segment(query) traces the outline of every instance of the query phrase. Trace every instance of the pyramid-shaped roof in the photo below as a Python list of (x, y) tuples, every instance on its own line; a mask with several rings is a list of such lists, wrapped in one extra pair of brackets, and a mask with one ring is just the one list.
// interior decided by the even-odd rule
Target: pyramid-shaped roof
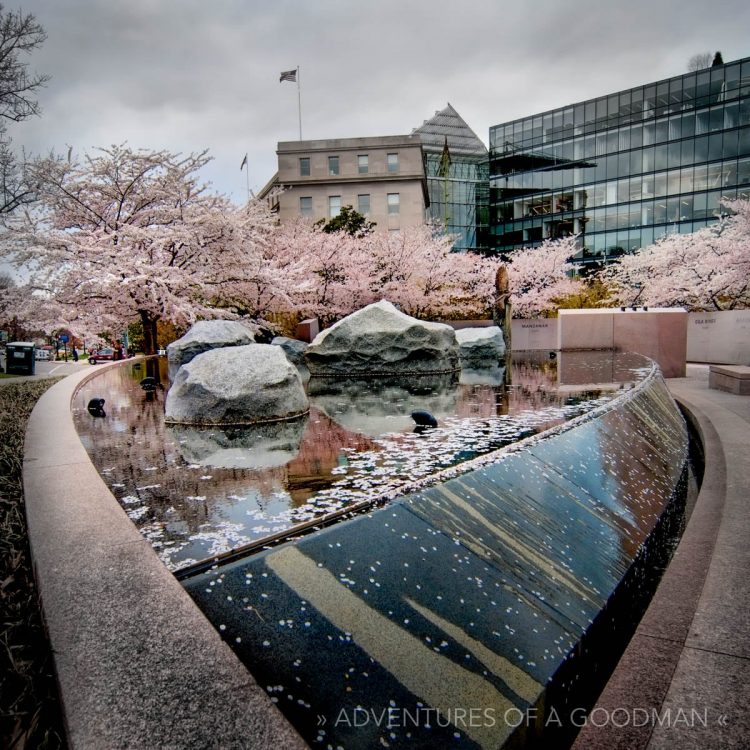
[(442, 152), (447, 137), (448, 146), (451, 154), (479, 156), (486, 156), (489, 152), (484, 144), (449, 103), (444, 109), (435, 113), (434, 117), (425, 121), (423, 125), (413, 130), (412, 135), (416, 134), (420, 136), (423, 145), (423, 149), (427, 152)]

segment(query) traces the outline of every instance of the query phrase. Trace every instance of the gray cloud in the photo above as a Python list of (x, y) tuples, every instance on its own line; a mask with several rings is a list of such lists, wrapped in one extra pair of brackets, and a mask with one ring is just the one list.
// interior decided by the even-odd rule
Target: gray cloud
[(657, 2), (638, 0), (620, 4), (591, 0), (494, 2), (490, 0), (380, 0), (376, 3), (335, 0), (213, 0), (129, 0), (128, 4), (97, 0), (27, 0), (22, 10), (34, 13), (49, 35), (46, 44), (31, 59), (32, 67), (53, 76), (40, 98), (43, 117), (10, 128), (16, 146), (32, 152), (65, 151), (70, 144), (79, 155), (98, 146), (128, 141), (132, 146), (188, 152), (208, 148), (215, 158), (204, 174), (218, 189), (241, 201), (245, 191), (245, 177), (238, 168), (247, 151), (252, 188), (259, 189), (274, 172), (276, 142), (298, 138), (297, 86), (278, 82), (279, 71), (301, 66), (303, 137), (318, 138), (407, 133), (450, 101), (485, 142), (492, 124), (683, 72), (692, 53), (720, 49), (726, 61), (749, 55), (747, 37), (750, 15), (746, 2), (727, 0), (713, 9), (696, 0)]

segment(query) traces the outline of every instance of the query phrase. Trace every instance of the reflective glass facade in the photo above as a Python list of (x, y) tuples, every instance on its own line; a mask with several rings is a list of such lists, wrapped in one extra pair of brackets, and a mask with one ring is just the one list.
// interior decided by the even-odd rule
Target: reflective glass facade
[(446, 171), (441, 165), (441, 154), (425, 152), (425, 169), (430, 200), (428, 212), (429, 218), (445, 226), (447, 232), (458, 236), (453, 250), (483, 250), (487, 248), (488, 201), (489, 184), (488, 161), (487, 156), (481, 157), (451, 153), (451, 162)]
[(456, 236), (454, 251), (471, 250), (488, 250), (489, 188), (489, 160), (488, 149), (449, 103), (445, 108), (414, 130), (412, 134), (420, 137), (423, 149), (429, 201), (426, 218), (444, 227), (447, 232)]
[(666, 232), (692, 232), (718, 219), (720, 197), (750, 197), (750, 57), (737, 61), (619, 92), (490, 128), (490, 246), (496, 253), (536, 245), (545, 239), (580, 234), (579, 262), (599, 262), (650, 244)]

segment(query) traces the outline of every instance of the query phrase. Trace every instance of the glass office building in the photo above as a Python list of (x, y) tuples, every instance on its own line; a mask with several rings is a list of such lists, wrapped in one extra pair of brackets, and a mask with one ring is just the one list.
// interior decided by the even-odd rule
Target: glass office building
[(744, 59), (604, 96), (492, 127), (490, 133), (490, 246), (497, 254), (540, 244), (545, 239), (575, 234), (580, 236), (579, 262), (600, 262), (648, 245), (666, 232), (690, 233), (718, 219), (721, 197), (750, 197), (750, 58)]
[(489, 160), (487, 148), (449, 103), (446, 107), (413, 131), (411, 135), (419, 135), (422, 143), (430, 205), (427, 211), (427, 218), (445, 227), (446, 231), (457, 236), (453, 250), (488, 250), (489, 186)]

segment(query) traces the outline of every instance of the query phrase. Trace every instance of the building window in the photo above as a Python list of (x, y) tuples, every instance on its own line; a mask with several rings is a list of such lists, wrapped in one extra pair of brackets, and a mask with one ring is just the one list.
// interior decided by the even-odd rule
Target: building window
[(333, 218), (337, 216), (341, 210), (341, 196), (328, 196), (329, 212), (329, 218)]
[(304, 217), (312, 217), (313, 213), (312, 197), (300, 197), (300, 215)]
[(310, 176), (310, 158), (308, 157), (299, 158), (300, 176)]
[(370, 211), (370, 194), (359, 194), (358, 197), (358, 212), (363, 215), (368, 215)]
[(358, 155), (358, 174), (367, 174), (369, 170), (369, 158), (367, 154), (363, 155)]
[(389, 193), (387, 196), (388, 214), (400, 214), (400, 193)]
[(339, 156), (328, 156), (328, 172), (330, 176), (335, 176), (339, 175)]
[(399, 168), (399, 160), (398, 153), (387, 153), (387, 171), (391, 173), (398, 172)]

